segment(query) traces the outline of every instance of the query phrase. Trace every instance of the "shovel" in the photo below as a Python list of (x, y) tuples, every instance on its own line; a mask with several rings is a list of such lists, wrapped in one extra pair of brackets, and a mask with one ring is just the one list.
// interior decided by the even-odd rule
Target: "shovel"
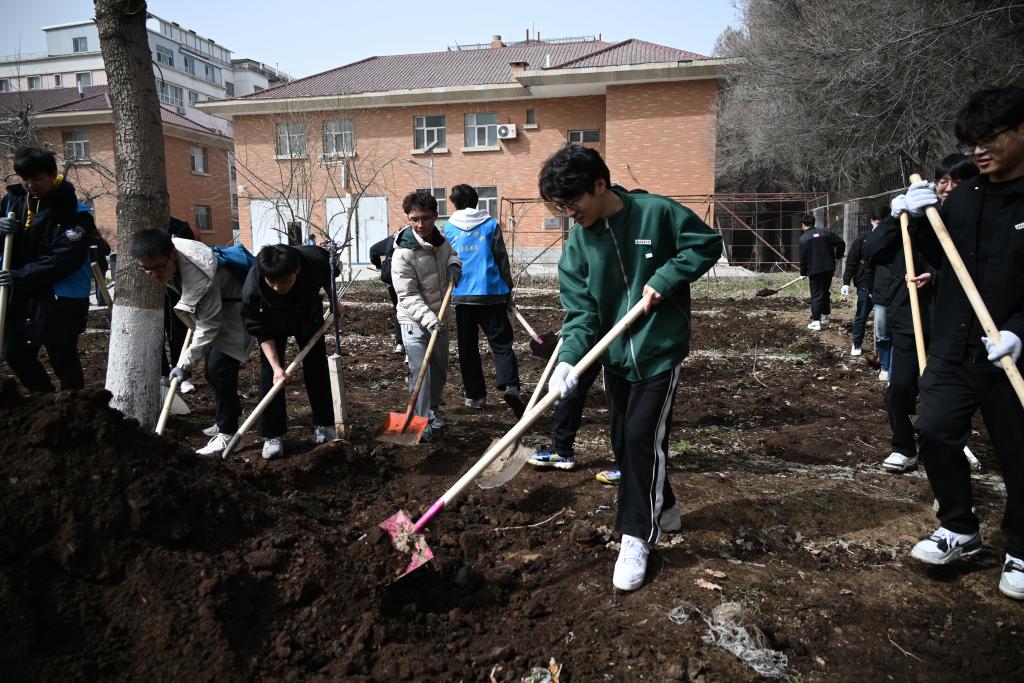
[(759, 290), (756, 294), (756, 296), (763, 297), (771, 296), (803, 279), (803, 276), (800, 276), (783, 285), (777, 289), (770, 289), (766, 288)]
[[(171, 413), (173, 404), (180, 384), (179, 380), (176, 376), (170, 382), (166, 395), (163, 407), (158, 420), (155, 431), (158, 435), (162, 435), (165, 429), (168, 417)], [(188, 353), (193, 332), (191, 328), (186, 331), (186, 336), (179, 356), (177, 365), (180, 366), (184, 361)]]
[(376, 437), (377, 441), (403, 446), (410, 446), (418, 443), (427, 424), (427, 417), (414, 415), (415, 406), (426, 375), (441, 326), (445, 321), (445, 317), (455, 283), (451, 282), (447, 289), (438, 314), (438, 323), (431, 335), (406, 411), (402, 413), (391, 412), (386, 416), (384, 424)]
[[(433, 554), (421, 532), (428, 523), (470, 485), (491, 462), (523, 436), (526, 430), (559, 399), (559, 390), (549, 392), (532, 408), (496, 443), (490, 446), (480, 459), (451, 487), (437, 500), (430, 507), (417, 522), (413, 523), (407, 513), (400, 510), (379, 525), (390, 535), (393, 544), (398, 551), (410, 555), (410, 562), (400, 577), (408, 574), (432, 559)], [(631, 308), (623, 318), (573, 367), (572, 374), (577, 377), (598, 360), (616, 338), (628, 329), (636, 319), (643, 315), (645, 302), (641, 300)]]
[[(91, 246), (90, 251), (91, 269), (96, 283), (102, 297), (103, 302), (110, 309), (113, 303), (112, 297), (107, 286), (105, 278), (97, 261), (98, 250), (96, 246)], [(96, 302), (102, 306), (101, 302)]]
[[(9, 288), (5, 286), (0, 288), (0, 346), (2, 344), (8, 307), (9, 293)], [(9, 270), (11, 261), (13, 257), (14, 235), (11, 233), (6, 235), (4, 240), (3, 255), (3, 268)], [(12, 211), (8, 213), (8, 218), (13, 221), (17, 218), (16, 213)]]
[[(534, 449), (522, 446), (518, 439), (513, 446), (505, 450), (492, 461), (482, 472), (476, 481), (477, 486), (485, 490), (503, 485), (512, 479), (535, 453)], [(526, 407), (526, 413), (536, 404), (553, 371), (562, 342), (560, 337)], [(491, 442), (492, 447), (497, 443), (498, 439)]]
[(339, 296), (335, 277), (335, 255), (334, 250), (330, 251), (332, 303), (331, 309), (334, 319), (335, 345), (335, 353), (328, 357), (328, 366), (332, 395), (336, 434), (337, 439), (345, 440), (348, 436), (347, 403), (347, 398), (344, 379), (340, 340), (339, 301), (358, 278), (359, 272), (350, 281)]
[(531, 339), (529, 343), (530, 349), (535, 356), (547, 359), (552, 354), (553, 341), (557, 335), (552, 333), (547, 333), (544, 335), (538, 335), (534, 329), (522, 315), (519, 310), (510, 299), (508, 306), (510, 310), (520, 323)]

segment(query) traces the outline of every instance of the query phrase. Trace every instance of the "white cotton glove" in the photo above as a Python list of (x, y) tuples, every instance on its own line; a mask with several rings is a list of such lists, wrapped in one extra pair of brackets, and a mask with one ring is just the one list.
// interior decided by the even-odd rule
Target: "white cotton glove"
[(1004, 330), (999, 330), (1000, 342), (998, 345), (987, 337), (981, 338), (988, 352), (988, 360), (993, 362), (995, 366), (1001, 368), (1000, 359), (1005, 356), (1010, 356), (1015, 365), (1021, 356), (1022, 348), (1022, 341), (1015, 333)]
[(573, 368), (572, 364), (562, 361), (556, 366), (549, 381), (548, 392), (559, 391), (559, 399), (565, 399), (570, 397), (574, 394), (578, 384), (578, 377), (572, 372)]
[(890, 205), (892, 217), (897, 218), (904, 212), (909, 212), (906, 200), (906, 195), (900, 194), (892, 199)]
[(850, 293), (850, 286), (848, 285), (843, 285), (841, 288), (841, 296), (844, 297), (848, 297)]
[(912, 216), (918, 217), (923, 215), (925, 207), (934, 206), (939, 204), (939, 199), (936, 193), (934, 184), (924, 180), (910, 184), (905, 198), (907, 209)]

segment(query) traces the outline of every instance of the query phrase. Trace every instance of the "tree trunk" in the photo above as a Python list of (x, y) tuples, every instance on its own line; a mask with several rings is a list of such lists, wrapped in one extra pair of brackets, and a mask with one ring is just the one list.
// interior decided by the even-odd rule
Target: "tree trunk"
[(114, 117), (117, 196), (117, 239), (120, 255), (115, 281), (116, 299), (112, 314), (106, 387), (113, 395), (112, 406), (146, 426), (155, 425), (159, 410), (159, 371), (163, 332), (163, 287), (136, 268), (127, 250), (134, 234), (147, 227), (167, 228), (169, 216), (163, 133), (146, 27), (147, 6), (144, 0), (95, 0), (94, 4), (102, 54), (108, 79), (108, 91)]

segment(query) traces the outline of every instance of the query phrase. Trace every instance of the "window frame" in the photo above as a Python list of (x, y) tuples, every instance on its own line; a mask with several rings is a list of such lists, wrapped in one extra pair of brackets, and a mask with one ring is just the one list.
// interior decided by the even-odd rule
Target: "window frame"
[[(307, 137), (306, 124), (303, 122), (277, 122), (275, 128), (276, 148), (276, 158), (305, 158), (307, 155)], [(293, 150), (293, 141), (297, 141), (301, 139), (301, 151)], [(295, 127), (301, 127), (301, 137), (295, 128)], [(287, 149), (282, 149), (282, 140), (286, 143)], [(286, 131), (282, 137), (282, 130)]]
[(9, 78), (0, 78), (0, 93), (11, 92), (11, 82)]
[[(478, 201), (477, 208), (482, 209), (486, 208), (491, 217), (497, 220), (498, 218), (500, 203), (500, 194), (497, 186), (483, 186), (474, 188), (478, 195)], [(493, 190), (494, 197), (484, 195), (488, 194)]]
[(62, 74), (53, 74), (54, 82), (54, 87), (57, 88), (62, 87)]
[[(600, 129), (571, 129), (567, 131), (567, 143), (586, 144), (595, 144), (600, 143)], [(588, 134), (592, 134), (591, 137), (596, 139), (587, 139)], [(575, 133), (579, 139), (575, 140), (573, 138)]]
[[(163, 80), (158, 80), (157, 85), (158, 99), (163, 103), (172, 106), (185, 107), (184, 93), (184, 89), (180, 86), (169, 83)], [(177, 98), (172, 97), (171, 89), (177, 90)]]
[[(197, 230), (201, 232), (213, 232), (212, 206), (208, 205), (194, 205), (194, 217)], [(207, 223), (207, 227), (203, 227), (203, 222)], [(200, 210), (204, 210), (201, 218)]]
[[(83, 53), (89, 51), (88, 46), (88, 41), (87, 36), (77, 36), (72, 38), (72, 45), (73, 53)], [(81, 44), (81, 49), (78, 48)]]
[(209, 174), (208, 150), (205, 146), (197, 145), (190, 145), (190, 165), (192, 173), (196, 174), (207, 175)]
[[(469, 148), (492, 148), (498, 145), (497, 131), (498, 125), (498, 114), (494, 112), (476, 112), (464, 114), (464, 147)], [(494, 117), (493, 123), (479, 123), (478, 116)], [(484, 139), (482, 144), (479, 138), (482, 131)]]
[[(62, 143), (64, 150), (64, 156), (66, 161), (70, 161), (83, 162), (91, 160), (91, 154), (90, 137), (88, 131), (79, 129), (72, 129), (70, 130), (62, 130)], [(77, 150), (75, 153), (68, 153), (72, 149)]]
[(156, 59), (157, 63), (167, 66), (171, 68), (175, 68), (174, 51), (170, 48), (159, 44), (155, 46)]
[[(437, 140), (437, 146), (434, 151), (441, 149), (446, 149), (446, 115), (423, 115), (414, 117), (414, 151), (417, 152), (423, 151), (433, 140)], [(428, 125), (427, 119), (440, 119), (440, 125)], [(419, 143), (418, 137), (422, 131), (422, 143)]]
[(76, 88), (79, 84), (83, 87), (92, 87), (92, 73), (87, 71), (88, 72), (76, 72), (75, 74)]
[[(354, 125), (352, 119), (339, 119), (335, 120), (328, 120), (323, 122), (323, 157), (328, 158), (342, 158), (355, 156), (355, 150)], [(342, 142), (342, 150), (338, 150), (338, 143), (339, 135)], [(328, 130), (329, 126), (337, 126), (341, 129)], [(347, 130), (344, 129), (347, 123)]]
[[(438, 203), (438, 218), (447, 218), (449, 215), (447, 207), (447, 200), (446, 187), (439, 187), (435, 186), (433, 194)], [(421, 191), (430, 193), (430, 188), (416, 188), (417, 192)]]
[(27, 76), (26, 79), (27, 90), (38, 90), (42, 89), (42, 75), (35, 75), (33, 76)]

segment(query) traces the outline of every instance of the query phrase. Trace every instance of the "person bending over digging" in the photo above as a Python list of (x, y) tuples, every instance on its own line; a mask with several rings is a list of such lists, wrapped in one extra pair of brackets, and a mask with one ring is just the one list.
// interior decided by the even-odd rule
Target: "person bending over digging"
[(218, 259), (212, 248), (192, 239), (172, 238), (166, 229), (149, 228), (134, 234), (130, 246), (130, 253), (140, 269), (176, 295), (175, 313), (187, 327), (193, 330), (192, 340), (181, 363), (169, 371), (169, 377), (183, 382), (189, 379), (200, 359), (205, 359), (204, 374), (213, 394), (215, 404), (217, 432), (206, 446), (196, 451), (200, 455), (213, 455), (222, 452), (238, 428), (241, 414), (241, 405), (238, 393), (238, 376), (240, 365), (247, 360), (251, 343), (242, 320), (241, 307), (242, 282), (226, 267), (218, 267)]
[[(242, 313), (248, 332), (260, 343), (261, 351), (260, 399), (266, 395), (273, 385), (286, 379), (283, 363), (288, 337), (292, 336), (301, 350), (322, 327), (324, 310), (322, 289), (329, 295), (331, 291), (329, 258), (327, 252), (318, 246), (290, 246), (277, 244), (264, 246), (256, 256), (256, 266), (250, 270), (242, 289)], [(336, 435), (325, 342), (321, 335), (303, 361), (303, 376), (312, 412), (314, 444), (321, 444), (333, 440)], [(258, 431), (265, 439), (261, 454), (265, 460), (283, 455), (282, 439), (287, 430), (285, 392), (278, 393), (258, 420)]]
[(973, 414), (980, 408), (1001, 466), (1007, 495), (1002, 525), (1006, 541), (1004, 562), (998, 588), (1007, 597), (1024, 601), (1024, 410), (1004, 370), (993, 365), (1008, 357), (1020, 369), (1024, 316), (1024, 87), (1010, 86), (975, 91), (958, 114), (955, 129), (963, 154), (971, 155), (981, 174), (960, 184), (941, 206), (940, 213), (961, 258), (999, 332), (999, 343), (986, 337), (962, 287), (927, 220), (921, 217), (926, 207), (940, 203), (934, 188), (925, 181), (912, 184), (901, 200), (912, 216), (915, 244), (930, 263), (941, 264), (933, 310), (932, 336), (926, 370), (920, 381), (921, 412), (917, 424), (921, 457), (938, 506), (939, 529), (913, 547), (911, 556), (927, 564), (944, 565), (982, 550), (979, 521), (973, 509), (970, 467), (963, 451)]
[(710, 269), (722, 253), (722, 238), (686, 208), (666, 198), (651, 194), (631, 194), (611, 186), (609, 169), (597, 151), (574, 143), (559, 150), (546, 161), (539, 175), (540, 196), (582, 226), (569, 234), (559, 263), (560, 301), (566, 313), (562, 329), (563, 344), (548, 388), (564, 399), (574, 394), (578, 381), (571, 369), (632, 306), (643, 300), (646, 314), (612, 344), (601, 360), (608, 399), (612, 450), (621, 473), (615, 527), (623, 536), (613, 575), (613, 585), (620, 590), (636, 590), (644, 581), (650, 544), (658, 541), (662, 532), (680, 529), (680, 513), (666, 471), (672, 407), (682, 360), (687, 356), (690, 330), (690, 283)]
[[(422, 441), (431, 441), (446, 425), (439, 409), (448, 371), (449, 339), (447, 319), (442, 323), (437, 316), (450, 281), (458, 286), (461, 276), (461, 263), (449, 243), (435, 225), (438, 214), (437, 202), (430, 192), (421, 190), (407, 194), (403, 201), (403, 209), (410, 223), (397, 234), (391, 264), (393, 285), (398, 296), (397, 315), (409, 364), (409, 390), (411, 394), (423, 362), (429, 364), (414, 410), (415, 415), (429, 418), (421, 437)], [(439, 333), (430, 359), (424, 358), (431, 335), (435, 330)]]

